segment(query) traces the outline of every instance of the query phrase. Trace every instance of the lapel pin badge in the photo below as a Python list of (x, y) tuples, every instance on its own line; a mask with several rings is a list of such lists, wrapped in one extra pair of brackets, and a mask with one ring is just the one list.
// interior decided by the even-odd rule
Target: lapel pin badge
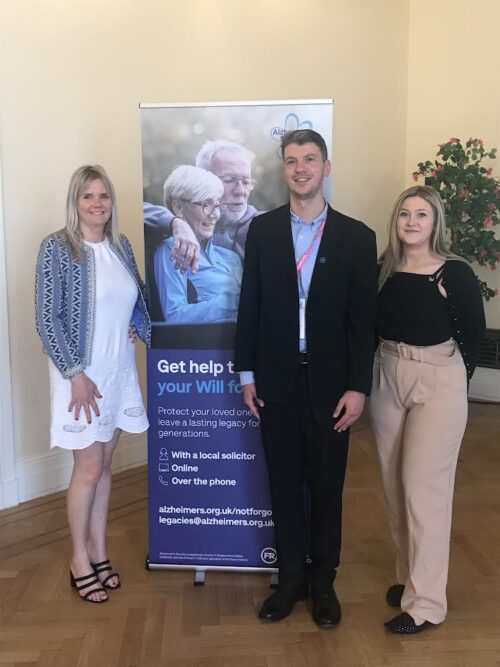
[(327, 260), (326, 257), (322, 256), (319, 258), (319, 262), (322, 264), (325, 264)]

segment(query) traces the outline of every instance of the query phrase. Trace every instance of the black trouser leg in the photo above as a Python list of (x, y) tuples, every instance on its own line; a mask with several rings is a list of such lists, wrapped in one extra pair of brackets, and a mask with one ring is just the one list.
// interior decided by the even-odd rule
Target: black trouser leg
[(300, 424), (297, 412), (296, 401), (292, 400), (287, 404), (277, 404), (267, 403), (261, 412), (262, 437), (269, 475), (272, 507), (278, 557), (280, 585), (295, 587), (305, 583), (304, 563), (306, 555), (306, 529), (303, 492), (305, 471), (301, 440)]
[(349, 432), (338, 434), (333, 430), (333, 419), (332, 424), (327, 426), (320, 425), (316, 422), (311, 424), (311, 440), (313, 444), (308, 450), (308, 479), (311, 497), (311, 557), (312, 561), (311, 574), (311, 585), (314, 590), (325, 592), (331, 588), (340, 559), (342, 520), (342, 495), (346, 468)]
[(348, 449), (348, 432), (339, 434), (333, 430), (333, 418), (325, 424), (319, 423), (314, 416), (308, 390), (306, 367), (301, 367), (295, 389), (291, 398), (286, 404), (267, 403), (262, 410), (262, 436), (268, 467), (280, 570), (280, 584), (289, 586), (301, 585), (305, 580), (304, 567), (307, 546), (306, 523), (304, 504), (304, 479), (308, 480), (311, 498), (311, 519), (310, 523), (312, 552), (311, 584), (315, 590), (328, 590), (331, 586), (339, 563), (341, 540), (342, 496)]

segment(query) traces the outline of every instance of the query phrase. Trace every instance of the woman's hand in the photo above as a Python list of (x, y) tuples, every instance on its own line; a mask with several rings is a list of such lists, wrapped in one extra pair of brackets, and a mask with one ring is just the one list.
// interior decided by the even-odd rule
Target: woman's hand
[(100, 416), (100, 414), (96, 399), (102, 397), (95, 383), (87, 376), (83, 372), (77, 374), (71, 378), (71, 400), (68, 407), (68, 412), (72, 412), (75, 407), (75, 420), (79, 419), (81, 409), (83, 408), (88, 424), (92, 422), (91, 412), (90, 408), (92, 408), (96, 416)]
[(133, 342), (131, 343), (135, 343), (138, 338), (138, 335), (137, 330), (134, 324), (130, 324), (128, 329), (128, 333), (129, 339)]

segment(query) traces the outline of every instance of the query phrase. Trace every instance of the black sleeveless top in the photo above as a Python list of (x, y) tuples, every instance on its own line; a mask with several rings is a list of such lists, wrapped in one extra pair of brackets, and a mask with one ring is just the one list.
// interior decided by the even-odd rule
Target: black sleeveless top
[(378, 333), (381, 338), (418, 346), (436, 345), (446, 341), (453, 337), (453, 332), (450, 320), (447, 298), (440, 293), (438, 283), (441, 279), (444, 265), (431, 275), (424, 275), (402, 272), (396, 272), (387, 280), (379, 294), (377, 325)]

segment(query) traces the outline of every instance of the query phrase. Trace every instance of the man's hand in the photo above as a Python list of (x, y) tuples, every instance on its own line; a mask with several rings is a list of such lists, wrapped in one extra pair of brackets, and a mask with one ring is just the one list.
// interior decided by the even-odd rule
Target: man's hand
[(365, 394), (355, 391), (347, 390), (340, 399), (333, 413), (333, 416), (336, 420), (344, 409), (344, 413), (334, 427), (334, 430), (340, 432), (344, 431), (352, 425), (361, 415), (363, 411), (366, 397)]
[(96, 416), (100, 416), (100, 414), (96, 399), (102, 397), (96, 385), (86, 374), (82, 372), (71, 377), (71, 400), (68, 407), (68, 412), (71, 412), (75, 407), (75, 419), (78, 420), (80, 415), (80, 411), (83, 407), (89, 425), (92, 421), (90, 408), (92, 408)]
[(260, 421), (259, 407), (264, 407), (264, 401), (258, 398), (256, 394), (256, 389), (255, 384), (249, 384), (243, 385), (243, 399), (245, 404), (250, 410), (257, 420)]
[(185, 273), (188, 268), (195, 274), (199, 266), (200, 248), (199, 243), (193, 231), (187, 222), (181, 218), (175, 217), (172, 221), (172, 236), (174, 241), (171, 252), (171, 258), (175, 263), (175, 268)]

